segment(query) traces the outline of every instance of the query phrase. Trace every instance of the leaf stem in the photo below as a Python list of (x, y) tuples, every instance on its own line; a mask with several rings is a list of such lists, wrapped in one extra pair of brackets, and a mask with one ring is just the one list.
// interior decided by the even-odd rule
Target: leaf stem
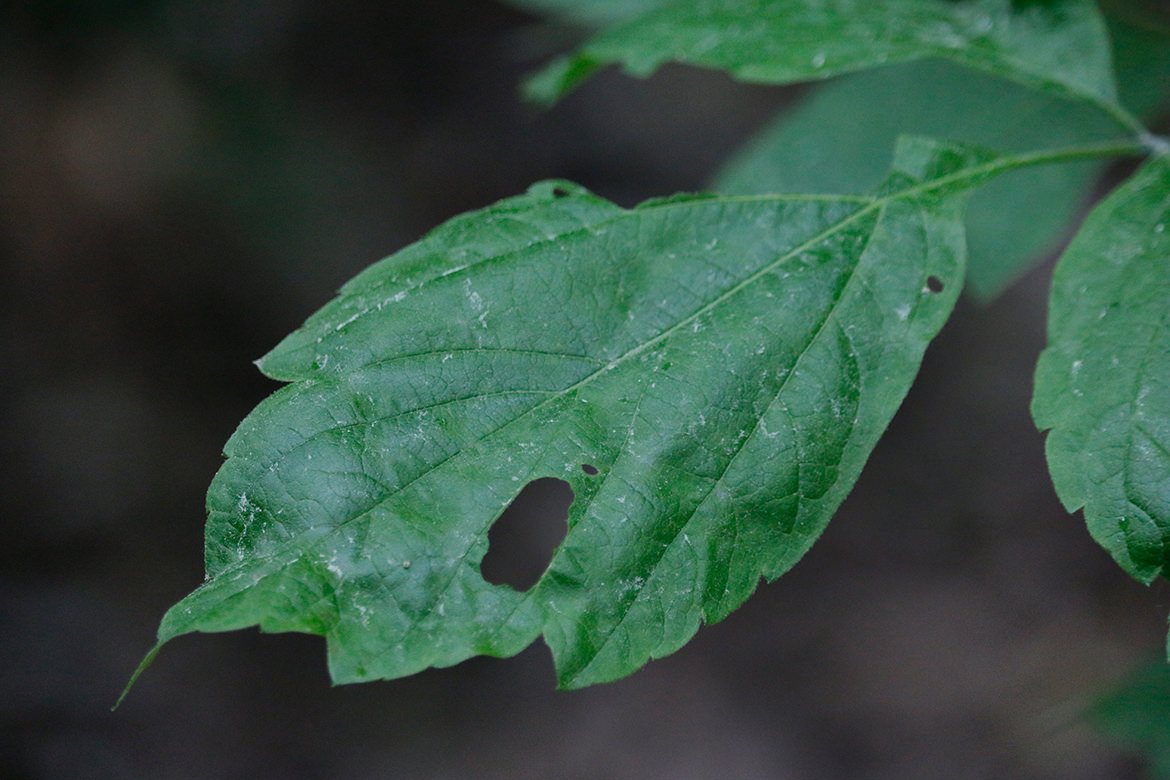
[(1148, 135), (1148, 131), (1140, 119), (1118, 103), (1101, 100), (1086, 96), (1081, 96), (1104, 111), (1112, 119), (1120, 125), (1139, 136)]
[(1017, 169), (1048, 164), (1072, 162), (1110, 157), (1140, 157), (1170, 149), (1170, 143), (1167, 139), (1144, 133), (1140, 136), (1097, 143), (1085, 144), (999, 156), (985, 163), (960, 170), (952, 174), (928, 181), (898, 193), (894, 197), (921, 194), (959, 184), (971, 179), (988, 178)]

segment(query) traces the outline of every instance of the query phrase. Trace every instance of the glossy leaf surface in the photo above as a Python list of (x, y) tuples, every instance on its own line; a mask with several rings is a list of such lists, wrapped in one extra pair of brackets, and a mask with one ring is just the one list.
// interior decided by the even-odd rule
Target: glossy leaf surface
[(720, 69), (743, 81), (778, 84), (813, 80), (904, 61), (941, 57), (1039, 89), (1094, 102), (1112, 113), (1116, 99), (1107, 31), (1096, 5), (1089, 0), (1051, 0), (1016, 4), (1006, 0), (865, 0), (679, 0), (598, 34), (571, 57), (556, 61), (528, 84), (531, 97), (548, 102), (560, 97), (601, 66), (620, 62), (631, 75), (646, 76), (668, 61)]
[[(542, 634), (553, 652), (561, 686), (576, 687), (620, 677), (684, 644), (703, 621), (720, 620), (752, 593), (761, 577), (776, 578), (804, 555), (848, 491), (917, 371), (924, 348), (946, 319), (963, 281), (961, 190), (980, 179), (977, 154), (911, 140), (903, 143), (892, 175), (875, 196), (676, 197), (625, 210), (567, 183), (538, 184), (529, 193), (450, 221), (414, 245), (368, 269), (259, 363), (267, 375), (292, 383), (259, 405), (233, 436), (208, 496), (207, 581), (166, 614), (158, 638), (258, 625), (265, 631), (306, 631), (327, 637), (330, 671), (338, 683), (395, 677), (481, 655), (513, 655)], [(526, 483), (543, 476), (567, 480), (575, 493), (567, 535), (541, 580), (526, 593), (486, 582), (479, 571), (491, 525)]]
[(1049, 345), (1040, 358), (1032, 413), (1041, 429), (1051, 429), (1047, 441), (1048, 463), (1060, 498), (1069, 511), (1083, 508), (1090, 532), (1130, 575), (1146, 583), (1168, 572), (1170, 533), (1170, 155), (1154, 158), (1095, 209), (1058, 264), (1054, 277), (1049, 316)]

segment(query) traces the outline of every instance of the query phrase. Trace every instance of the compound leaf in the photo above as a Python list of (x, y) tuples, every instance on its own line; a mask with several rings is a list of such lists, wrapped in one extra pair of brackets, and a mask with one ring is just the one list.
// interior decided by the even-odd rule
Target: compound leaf
[(668, 61), (720, 69), (743, 81), (778, 84), (814, 80), (897, 62), (939, 57), (1010, 79), (1030, 87), (1094, 102), (1126, 124), (1132, 124), (1117, 105), (1108, 35), (1099, 11), (1091, 0), (1046, 0), (1039, 2), (1000, 0), (758, 0), (678, 0), (597, 34), (573, 55), (556, 60), (527, 84), (530, 98), (552, 103), (605, 64), (621, 63), (632, 76), (647, 76)]
[[(266, 631), (302, 631), (326, 636), (331, 674), (337, 683), (396, 677), (481, 654), (512, 655), (544, 634), (564, 688), (618, 678), (686, 643), (702, 621), (720, 620), (751, 594), (760, 578), (777, 578), (805, 554), (851, 486), (917, 371), (924, 348), (950, 313), (963, 279), (962, 188), (979, 180), (981, 154), (910, 139), (901, 145), (894, 172), (875, 196), (677, 197), (623, 209), (565, 182), (540, 183), (523, 195), (447, 222), (424, 239), (366, 270), (259, 363), (266, 374), (291, 383), (260, 404), (233, 434), (208, 495), (207, 581), (168, 612), (159, 630), (159, 645), (182, 633), (257, 626)], [(540, 581), (526, 592), (486, 582), (479, 572), (491, 526), (526, 483), (544, 476), (565, 479), (575, 492), (566, 537)]]
[(1048, 429), (1047, 458), (1057, 493), (1070, 512), (1083, 507), (1090, 533), (1130, 575), (1146, 583), (1170, 571), (1170, 386), (1170, 155), (1155, 157), (1094, 210), (1055, 268), (1048, 327), (1049, 344), (1039, 360), (1032, 411), (1039, 428)]

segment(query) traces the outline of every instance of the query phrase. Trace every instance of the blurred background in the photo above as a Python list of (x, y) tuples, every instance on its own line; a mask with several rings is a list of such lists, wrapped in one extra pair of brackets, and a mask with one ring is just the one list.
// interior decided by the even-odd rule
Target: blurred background
[(479, 659), (398, 681), (330, 688), (320, 638), (252, 632), (184, 637), (167, 646), (117, 713), (108, 710), (152, 640), (162, 612), (202, 581), (203, 495), (234, 425), (274, 387), (251, 364), (365, 266), (414, 240), (446, 218), (520, 192), (539, 178), (568, 177), (627, 207), (648, 197), (703, 188), (730, 155), (800, 91), (738, 85), (716, 74), (669, 67), (646, 83), (607, 72), (547, 113), (523, 105), (516, 90), (522, 76), (581, 32), (489, 0), (311, 3), (304, 0), (50, 0), (3, 5), (0, 15), (0, 429), (0, 776), (15, 778), (875, 778), (1138, 778), (1138, 761), (1104, 741), (1083, 715), (1092, 702), (1163, 651), (1170, 589), (1130, 581), (1059, 506), (1045, 472), (1042, 440), (1027, 414), (1032, 368), (1042, 344), (1048, 264), (987, 306), (965, 302), (929, 352), (919, 381), (825, 536), (794, 570), (675, 654), (622, 681), (573, 693), (556, 692), (549, 653), (539, 643), (512, 660)]

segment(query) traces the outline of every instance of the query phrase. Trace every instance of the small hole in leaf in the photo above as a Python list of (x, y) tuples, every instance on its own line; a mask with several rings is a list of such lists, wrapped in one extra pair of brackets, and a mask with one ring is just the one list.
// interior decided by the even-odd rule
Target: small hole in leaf
[(570, 193), (565, 187), (553, 187), (552, 194), (554, 198), (562, 198), (567, 197)]
[(926, 282), (927, 288), (930, 292), (935, 293), (941, 292), (944, 288), (944, 283), (939, 277), (932, 275), (927, 278)]
[(594, 466), (590, 464), (582, 464), (581, 469), (588, 475), (593, 476), (598, 474), (599, 470)]
[(491, 527), (488, 534), (489, 548), (481, 564), (481, 573), (485, 580), (494, 585), (508, 585), (519, 591), (527, 590), (536, 584), (551, 562), (553, 554), (566, 535), (568, 512), (574, 496), (568, 482), (554, 478), (540, 478), (527, 484)]

